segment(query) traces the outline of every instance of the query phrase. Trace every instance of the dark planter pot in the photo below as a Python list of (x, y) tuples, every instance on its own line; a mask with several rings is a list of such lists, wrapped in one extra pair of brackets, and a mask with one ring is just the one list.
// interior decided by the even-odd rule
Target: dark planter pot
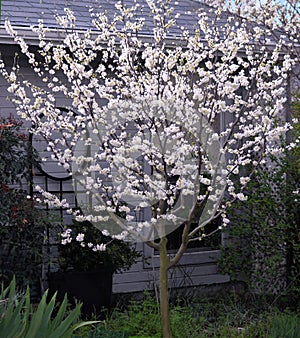
[(49, 273), (49, 294), (52, 295), (57, 291), (57, 299), (61, 301), (63, 300), (65, 293), (67, 293), (68, 300), (73, 307), (80, 301), (82, 304), (81, 313), (86, 316), (90, 317), (92, 315), (101, 315), (101, 311), (103, 308), (110, 309), (112, 292), (112, 272), (104, 268), (100, 270), (89, 272), (80, 272), (72, 271)]

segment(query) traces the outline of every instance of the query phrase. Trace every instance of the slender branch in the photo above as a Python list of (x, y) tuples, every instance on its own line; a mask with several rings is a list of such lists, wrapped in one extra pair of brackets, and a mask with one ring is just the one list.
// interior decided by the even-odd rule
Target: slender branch
[(150, 247), (156, 250), (159, 250), (160, 246), (159, 243), (155, 243), (154, 241), (146, 241), (145, 243)]
[(175, 256), (170, 260), (170, 267), (171, 267), (177, 264), (185, 252), (186, 251), (189, 240), (188, 241), (188, 236), (190, 229), (191, 224), (191, 220), (187, 222), (186, 222), (183, 230), (182, 237), (182, 241), (180, 247), (177, 252)]

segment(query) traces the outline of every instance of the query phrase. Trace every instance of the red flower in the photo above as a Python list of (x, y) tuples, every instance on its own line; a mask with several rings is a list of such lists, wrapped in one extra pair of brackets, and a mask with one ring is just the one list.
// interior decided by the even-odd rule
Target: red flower
[(2, 183), (2, 190), (6, 192), (10, 191), (9, 190), (9, 188), (7, 184), (6, 183)]
[(0, 129), (4, 129), (14, 126), (14, 124), (10, 123), (12, 124), (0, 124)]

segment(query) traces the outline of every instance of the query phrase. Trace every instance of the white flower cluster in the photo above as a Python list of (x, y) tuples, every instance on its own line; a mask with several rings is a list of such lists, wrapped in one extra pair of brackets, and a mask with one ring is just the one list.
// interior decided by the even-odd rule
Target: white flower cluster
[(66, 229), (61, 235), (62, 241), (61, 239), (61, 244), (64, 245), (68, 244), (66, 243), (71, 243), (72, 240), (71, 233), (72, 230), (70, 229)]
[(86, 243), (84, 240), (85, 235), (82, 233), (77, 234), (75, 238), (72, 237), (72, 229), (67, 228), (64, 232), (61, 233), (61, 243), (62, 245), (66, 245), (69, 243), (70, 243), (75, 240), (75, 241), (79, 242), (81, 247), (87, 247), (91, 249), (91, 250), (95, 252), (100, 251), (106, 251), (106, 244), (103, 243), (99, 244), (94, 244), (90, 242)]
[(69, 206), (68, 202), (64, 199), (60, 200), (57, 196), (48, 192), (43, 189), (38, 185), (36, 185), (34, 189), (44, 197), (43, 202), (47, 204), (50, 207), (68, 208), (69, 208)]
[[(8, 90), (19, 114), (33, 124), (32, 132), (46, 139), (54, 160), (70, 172), (72, 162), (76, 170), (78, 189), (85, 213), (84, 219), (94, 222), (101, 222), (105, 228), (117, 224), (119, 238), (138, 233), (147, 241), (162, 227), (170, 228), (193, 217), (195, 203), (208, 204), (203, 222), (190, 234), (194, 234), (217, 215), (225, 187), (230, 201), (247, 199), (244, 190), (257, 166), (263, 163), (268, 155), (282, 152), (280, 141), (292, 127), (284, 118), (288, 77), (298, 60), (295, 50), (282, 36), (276, 40), (272, 30), (280, 24), (271, 14), (279, 11), (271, 6), (270, 13), (254, 11), (249, 0), (239, 5), (240, 13), (251, 18), (256, 15), (260, 24), (230, 15), (222, 26), (226, 13), (221, 5), (214, 13), (199, 13), (196, 31), (187, 31), (176, 26), (177, 13), (165, 2), (147, 1), (154, 24), (151, 43), (143, 38), (144, 21), (137, 2), (132, 8), (117, 4), (115, 17), (92, 13), (95, 31), (77, 31), (75, 15), (68, 9), (65, 16), (57, 17), (57, 22), (66, 32), (63, 42), (53, 46), (47, 39), (47, 31), (41, 22), (34, 30), (38, 36), (40, 49), (38, 56), (31, 52), (27, 44), (6, 21), (6, 29), (20, 46), (35, 73), (44, 85), (40, 87), (19, 77), (18, 65), (10, 73), (0, 59), (0, 71), (9, 83)], [(68, 207), (68, 203), (37, 187), (50, 206)], [(105, 246), (85, 242), (83, 234), (78, 234), (75, 240), (95, 251), (105, 250)], [(173, 29), (182, 32), (177, 44), (170, 48), (169, 33)], [(58, 99), (65, 98), (69, 105), (63, 112), (55, 106)], [(151, 222), (141, 222), (140, 213), (152, 211)], [(62, 245), (71, 242), (71, 232), (65, 231), (62, 237)], [(262, 31), (261, 22), (268, 25), (268, 30)], [(190, 13), (190, 20), (194, 21), (195, 13)], [(124, 217), (116, 217), (117, 212), (124, 213)], [(229, 223), (224, 215), (223, 224)]]

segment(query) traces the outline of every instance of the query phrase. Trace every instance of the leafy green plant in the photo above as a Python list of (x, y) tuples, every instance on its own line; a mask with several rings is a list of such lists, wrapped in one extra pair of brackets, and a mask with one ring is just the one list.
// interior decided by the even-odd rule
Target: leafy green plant
[(22, 179), (30, 180), (31, 170), (32, 166), (39, 164), (39, 157), (37, 151), (32, 146), (27, 135), (23, 133), (21, 129), (23, 124), (23, 122), (10, 117), (7, 119), (0, 118), (0, 184), (4, 183), (11, 184), (20, 183)]
[[(229, 226), (226, 232), (230, 240), (228, 244), (221, 247), (222, 256), (219, 262), (219, 267), (221, 272), (229, 274), (234, 281), (238, 276), (242, 276), (252, 290), (264, 292), (279, 293), (288, 297), (290, 305), (298, 306), (300, 302), (300, 189), (300, 145), (296, 143), (300, 136), (300, 109), (299, 98), (293, 104), (293, 116), (299, 120), (294, 126), (294, 131), (291, 137), (295, 140), (295, 147), (287, 151), (279, 157), (271, 156), (266, 159), (266, 166), (256, 172), (247, 189), (248, 201), (235, 204), (230, 211), (230, 216), (233, 226)], [(285, 282), (287, 287), (283, 288)]]
[(21, 132), (22, 123), (11, 118), (4, 120), (0, 120), (0, 227), (0, 272), (1, 280), (8, 283), (15, 274), (17, 278), (18, 285), (25, 289), (28, 282), (31, 287), (32, 294), (39, 295), (40, 265), (42, 261), (44, 236), (46, 224), (49, 223), (48, 216), (42, 211), (34, 200), (29, 196), (27, 191), (26, 191), (11, 185), (21, 185), (22, 182), (26, 184), (26, 189), (31, 178), (33, 166), (38, 165), (39, 158), (36, 152), (30, 143), (27, 136)]
[(98, 325), (94, 330), (90, 330), (81, 332), (71, 337), (74, 338), (130, 338), (128, 332), (124, 331), (112, 331), (104, 327), (100, 327)]
[(176, 306), (171, 308), (171, 325), (173, 333), (174, 338), (187, 337), (194, 338), (198, 338), (200, 335), (202, 330), (202, 326), (204, 319), (198, 314), (189, 306), (181, 307), (183, 306)]
[[(219, 261), (219, 268), (221, 272), (230, 274), (232, 280), (242, 276), (249, 286), (250, 290), (258, 292), (275, 293), (282, 292), (284, 283), (288, 279), (289, 290), (293, 286), (293, 290), (300, 296), (299, 279), (300, 244), (299, 237), (300, 226), (299, 213), (299, 199), (300, 175), (297, 175), (293, 167), (296, 163), (289, 157), (280, 159), (270, 158), (266, 167), (262, 170), (257, 171), (247, 190), (248, 200), (243, 203), (238, 203), (230, 209), (230, 218), (233, 225), (228, 227), (225, 231), (229, 239), (228, 244), (221, 247), (222, 255)], [(287, 265), (282, 265), (286, 259)]]
[[(59, 262), (61, 270), (65, 271), (71, 269), (82, 272), (83, 271), (93, 271), (104, 267), (114, 272), (129, 269), (141, 254), (127, 244), (123, 241), (111, 238), (102, 234), (101, 231), (88, 221), (80, 222), (73, 220), (73, 224), (70, 228), (70, 242), (63, 244), (62, 243), (64, 239), (62, 236), (62, 240), (58, 247), (59, 251)], [(92, 250), (87, 243), (93, 243), (93, 245), (108, 244), (105, 250)], [(84, 235), (84, 242), (76, 240), (76, 239), (79, 234)]]
[(55, 294), (48, 303), (47, 301), (48, 291), (45, 292), (36, 308), (33, 307), (30, 302), (30, 292), (28, 287), (25, 294), (17, 294), (16, 289), (16, 281), (14, 277), (7, 288), (2, 287), (0, 298), (0, 336), (8, 338), (37, 338), (41, 337), (46, 338), (69, 338), (75, 330), (83, 326), (96, 323), (95, 321), (85, 322), (79, 322), (81, 304), (68, 313), (67, 306), (67, 298), (65, 297), (62, 303), (58, 307), (55, 315), (54, 312), (56, 303)]
[(131, 335), (144, 336), (161, 337), (160, 316), (160, 312), (158, 303), (152, 298), (149, 292), (145, 292), (143, 301), (131, 301), (126, 311), (121, 311), (115, 310), (112, 315), (108, 321), (108, 327), (114, 330), (121, 329), (130, 332)]
[[(256, 338), (275, 337), (294, 337), (284, 332), (293, 332), (298, 329), (299, 319), (297, 312), (283, 309), (280, 310), (272, 305), (273, 297), (248, 295), (248, 296), (236, 294), (235, 292), (230, 292), (225, 294), (215, 295), (212, 297), (195, 297), (190, 301), (179, 298), (176, 303), (172, 304), (170, 309), (171, 313), (171, 318), (172, 334), (174, 338), (190, 337), (193, 338), (212, 338), (219, 337), (234, 338), (239, 337)], [(124, 306), (125, 302), (120, 301), (118, 308), (116, 308), (110, 317), (96, 325), (93, 329), (88, 332), (84, 329), (80, 329), (76, 338), (83, 337), (103, 338), (118, 337), (117, 333), (124, 334), (129, 333), (129, 338), (161, 338), (161, 331), (158, 314), (158, 308), (156, 299), (146, 292), (142, 300), (132, 300), (128, 302), (128, 298), (126, 298), (128, 304)]]
[(300, 329), (300, 318), (297, 314), (293, 314), (288, 312), (283, 312), (285, 313), (279, 313), (275, 315), (270, 319), (270, 323), (269, 336), (271, 338), (297, 338), (299, 337)]

